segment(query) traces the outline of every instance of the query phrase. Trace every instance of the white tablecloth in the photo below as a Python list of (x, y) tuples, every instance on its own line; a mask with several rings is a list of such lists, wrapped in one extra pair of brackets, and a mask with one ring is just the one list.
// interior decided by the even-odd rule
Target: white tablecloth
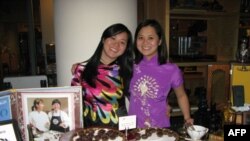
[(47, 138), (48, 140), (49, 141), (59, 141), (60, 136), (63, 134), (63, 133), (55, 131), (51, 131), (53, 130), (46, 132), (45, 132), (41, 134), (38, 134), (37, 137), (34, 138), (35, 141), (46, 141)]

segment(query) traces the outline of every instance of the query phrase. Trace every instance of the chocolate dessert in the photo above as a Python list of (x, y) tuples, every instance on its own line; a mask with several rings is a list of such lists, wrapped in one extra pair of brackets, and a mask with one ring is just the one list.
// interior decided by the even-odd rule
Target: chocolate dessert
[(105, 128), (88, 128), (84, 129), (77, 129), (64, 134), (60, 139), (60, 141), (126, 141), (125, 135), (117, 130), (113, 129)]
[(167, 141), (165, 140), (172, 141), (178, 141), (179, 139), (179, 135), (175, 132), (169, 129), (165, 128), (147, 128), (145, 129), (135, 129), (130, 131), (129, 134), (129, 138), (131, 138), (131, 140), (142, 141)]

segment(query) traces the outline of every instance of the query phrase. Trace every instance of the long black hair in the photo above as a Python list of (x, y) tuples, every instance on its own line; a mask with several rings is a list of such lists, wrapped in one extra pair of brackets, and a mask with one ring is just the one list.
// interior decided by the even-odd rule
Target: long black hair
[(150, 26), (154, 28), (156, 32), (156, 33), (161, 41), (161, 44), (159, 45), (157, 50), (158, 54), (158, 64), (161, 65), (166, 63), (167, 61), (168, 55), (167, 50), (167, 46), (166, 42), (165, 33), (163, 29), (159, 23), (159, 22), (153, 19), (146, 19), (146, 20), (141, 22), (137, 27), (135, 34), (134, 46), (135, 62), (137, 65), (143, 58), (143, 54), (138, 51), (136, 42), (138, 35), (138, 34), (143, 27)]
[(127, 46), (124, 53), (116, 59), (116, 63), (120, 66), (119, 73), (122, 79), (124, 87), (123, 91), (125, 95), (128, 94), (129, 84), (132, 77), (133, 59), (133, 51), (132, 44), (133, 42), (132, 35), (129, 29), (124, 25), (120, 23), (118, 23), (110, 26), (105, 29), (102, 35), (98, 45), (97, 48), (92, 56), (87, 62), (85, 69), (82, 74), (82, 79), (84, 79), (90, 86), (95, 87), (95, 80), (98, 74), (98, 72), (97, 68), (100, 63), (101, 56), (103, 49), (103, 41), (108, 38), (116, 35), (123, 32), (126, 32), (128, 36)]

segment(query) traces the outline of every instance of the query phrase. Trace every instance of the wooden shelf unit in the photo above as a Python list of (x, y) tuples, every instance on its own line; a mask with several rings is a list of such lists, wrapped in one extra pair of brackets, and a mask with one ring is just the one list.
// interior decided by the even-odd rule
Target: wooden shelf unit
[[(171, 51), (177, 47), (177, 45), (170, 42), (174, 36), (185, 35), (185, 29), (181, 29), (184, 27), (178, 27), (181, 31), (173, 31), (172, 22), (177, 20), (190, 21), (190, 23), (196, 20), (204, 20), (206, 23), (206, 31), (200, 33), (199, 32), (197, 36), (206, 38), (205, 44), (201, 50), (205, 58), (195, 58), (195, 57), (187, 59), (182, 59), (183, 56), (175, 58), (168, 58), (173, 62), (180, 66), (194, 66), (198, 67), (203, 68), (202, 71), (196, 71), (198, 72), (193, 74), (184, 72), (185, 86), (187, 89), (191, 89), (191, 95), (193, 95), (196, 87), (203, 86), (206, 88), (208, 87), (208, 66), (215, 64), (220, 66), (226, 64), (227, 64), (231, 61), (236, 59), (235, 55), (237, 50), (238, 42), (238, 38), (239, 28), (248, 28), (244, 26), (240, 27), (239, 24), (240, 16), (240, 0), (217, 0), (224, 8), (220, 11), (214, 11), (202, 9), (198, 9), (173, 7), (170, 6), (171, 0), (159, 0), (155, 1), (149, 0), (138, 0), (138, 22), (139, 22), (145, 19), (152, 18), (158, 20), (163, 27), (165, 31), (166, 36), (168, 45), (169, 56), (173, 56)], [(196, 103), (194, 96), (189, 100), (191, 100), (191, 105)], [(212, 94), (208, 91), (209, 95), (207, 98), (211, 101)], [(196, 0), (196, 2), (200, 3), (205, 1), (200, 0)], [(184, 0), (178, 0), (178, 2), (184, 2)], [(208, 59), (206, 57), (212, 57)]]

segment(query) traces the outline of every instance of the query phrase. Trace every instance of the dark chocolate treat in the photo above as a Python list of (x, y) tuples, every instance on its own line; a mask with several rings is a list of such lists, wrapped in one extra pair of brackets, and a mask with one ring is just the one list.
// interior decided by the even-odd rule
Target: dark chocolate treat
[(103, 129), (100, 129), (98, 132), (99, 135), (102, 135), (106, 133), (107, 132)]
[(102, 140), (103, 141), (108, 141), (109, 137), (107, 136), (109, 135), (103, 134), (101, 138)]
[(149, 132), (144, 133), (149, 137), (153, 134), (152, 133), (148, 131)]
[(141, 138), (141, 137), (140, 133), (135, 133), (135, 138), (136, 140), (140, 140)]
[(114, 130), (109, 130), (108, 129), (107, 134), (110, 135), (118, 134), (119, 133)]
[[(87, 136), (82, 136), (78, 139), (76, 140), (82, 141), (91, 141), (93, 139)], [(80, 139), (81, 140), (79, 140), (79, 139)]]
[(96, 141), (100, 141), (101, 140), (101, 136), (99, 135), (97, 135), (93, 137), (93, 140)]
[(119, 133), (112, 132), (114, 133), (108, 134), (108, 135), (111, 140), (113, 140), (117, 138), (118, 134)]
[(84, 136), (85, 132), (84, 134), (84, 131), (80, 131), (78, 132), (79, 136)]
[(146, 134), (144, 134), (142, 135), (141, 136), (142, 139), (147, 139), (148, 137), (148, 135)]
[(116, 130), (105, 128), (88, 128), (86, 129), (76, 130), (75, 133), (72, 133), (71, 141), (76, 137), (77, 137), (76, 141), (105, 141), (114, 140), (112, 141), (121, 140), (119, 139), (125, 140), (125, 138), (124, 134)]
[(156, 132), (161, 131), (163, 130), (159, 128), (158, 129), (157, 127)]
[(125, 138), (123, 137), (125, 136), (120, 133), (119, 134), (118, 132), (117, 137)]
[(160, 130), (157, 131), (157, 136), (160, 137), (162, 137), (163, 136), (163, 132)]
[(166, 136), (167, 135), (171, 133), (169, 130), (163, 130), (163, 132)]
[(88, 134), (92, 134), (92, 136), (95, 132), (95, 130), (93, 129), (89, 129), (91, 130), (86, 130), (90, 133)]
[(156, 129), (155, 128), (151, 128), (147, 131), (152, 134), (156, 132)]

